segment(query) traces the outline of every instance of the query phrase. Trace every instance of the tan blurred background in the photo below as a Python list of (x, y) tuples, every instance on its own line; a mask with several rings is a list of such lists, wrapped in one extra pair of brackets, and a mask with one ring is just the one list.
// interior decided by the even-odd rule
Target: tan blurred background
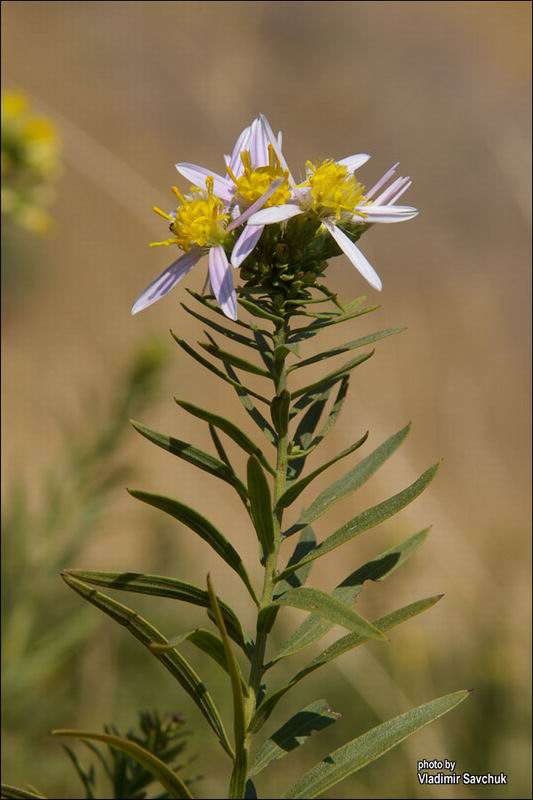
[[(18, 243), (14, 251), (25, 264), (19, 282), (11, 279), (4, 299), (3, 380), (5, 503), (14, 477), (23, 477), (38, 505), (41, 479), (61, 455), (62, 420), (75, 418), (81, 430), (92, 424), (86, 396), (109, 392), (135, 347), (150, 334), (166, 342), (169, 326), (194, 339), (202, 330), (177, 304), (186, 297), (183, 286), (138, 317), (130, 318), (131, 300), (172, 258), (169, 250), (148, 250), (147, 242), (164, 237), (164, 225), (149, 211), (152, 205), (170, 206), (175, 160), (191, 161), (218, 169), (240, 130), (261, 110), (284, 135), (284, 150), (295, 173), (309, 160), (371, 152), (360, 178), (369, 186), (397, 159), (415, 182), (406, 200), (422, 210), (414, 223), (375, 228), (365, 236), (361, 246), (384, 280), (380, 311), (324, 336), (322, 342), (346, 341), (382, 326), (408, 325), (408, 332), (380, 344), (375, 357), (355, 374), (352, 402), (321, 455), (338, 451), (369, 427), (374, 445), (412, 419), (413, 431), (399, 453), (354, 499), (341, 503), (317, 527), (322, 536), (363, 508), (403, 487), (440, 456), (445, 460), (440, 475), (425, 496), (394, 520), (315, 566), (314, 585), (329, 589), (368, 556), (433, 522), (430, 541), (402, 571), (365, 592), (362, 612), (372, 617), (420, 597), (445, 591), (444, 602), (394, 635), (386, 653), (377, 644), (347, 656), (302, 685), (277, 717), (279, 722), (315, 697), (326, 696), (344, 719), (259, 784), (263, 797), (336, 746), (369, 726), (440, 694), (466, 686), (477, 690), (464, 706), (376, 764), (340, 785), (335, 797), (529, 797), (529, 615), (530, 103), (530, 2), (6, 2), (2, 4), (4, 87), (24, 90), (38, 111), (50, 115), (64, 141), (64, 171), (53, 210), (54, 227), (46, 239)], [(136, 661), (120, 659), (126, 633), (104, 620), (87, 646), (75, 688), (76, 704), (47, 708), (40, 744), (24, 749), (32, 718), (6, 733), (5, 780), (33, 783), (50, 796), (69, 796), (73, 783), (57, 746), (47, 741), (46, 728), (67, 724), (95, 727), (113, 718), (130, 724), (139, 706), (184, 710), (197, 736), (196, 749), (208, 749), (202, 720), (152, 660), (132, 647)], [(200, 584), (209, 568), (233, 604), (244, 606), (241, 592), (204, 545), (137, 504), (119, 487), (96, 533), (79, 544), (74, 566), (151, 571), (157, 567)], [(252, 559), (256, 555), (238, 505), (219, 484), (150, 446), (128, 433), (125, 454), (136, 463), (136, 485), (187, 500), (224, 528)], [(148, 425), (208, 447), (206, 431), (173, 406), (173, 393), (233, 416), (249, 431), (248, 422), (230, 387), (221, 388), (169, 343), (170, 361), (160, 398), (142, 417)], [(508, 772), (508, 788), (484, 789), (418, 787), (417, 758), (457, 758), (459, 770)], [(369, 288), (343, 257), (331, 264), (329, 284), (347, 301)], [(198, 786), (199, 796), (224, 796), (225, 766), (216, 753), (207, 761), (215, 770)], [(189, 610), (184, 620), (167, 609), (167, 634), (190, 627)], [(54, 572), (48, 580), (60, 599), (68, 592)], [(202, 288), (204, 267), (193, 272), (187, 285)], [(222, 690), (222, 676), (212, 675), (215, 690)]]

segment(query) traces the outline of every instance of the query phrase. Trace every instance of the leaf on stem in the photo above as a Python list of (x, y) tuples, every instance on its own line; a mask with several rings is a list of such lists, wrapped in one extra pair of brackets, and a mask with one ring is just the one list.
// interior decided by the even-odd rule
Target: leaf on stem
[(357, 490), (388, 460), (405, 439), (410, 429), (410, 423), (388, 439), (363, 460), (321, 493), (316, 499), (302, 514), (298, 520), (298, 524), (309, 524), (319, 517), (335, 503)]
[(333, 623), (338, 624), (368, 639), (382, 640), (386, 638), (381, 631), (346, 605), (325, 592), (313, 588), (302, 587), (295, 589), (290, 589), (273, 601), (272, 605), (282, 605), (296, 608), (318, 614)]
[(372, 357), (375, 351), (371, 350), (360, 355), (352, 359), (342, 366), (333, 371), (322, 378), (295, 391), (291, 392), (292, 398), (297, 398), (303, 395), (309, 394), (310, 392), (328, 388), (331, 381), (338, 378), (342, 378), (349, 374), (352, 370)]
[(392, 328), (385, 329), (335, 347), (323, 352), (317, 354), (301, 361), (289, 368), (289, 372), (314, 364), (343, 353), (374, 343), (392, 335), (395, 335), (406, 330), (405, 328)]
[(240, 357), (221, 349), (213, 342), (208, 343), (198, 342), (199, 346), (211, 355), (239, 369), (241, 369), (249, 373), (268, 378), (270, 377), (270, 373), (266, 370)]
[(222, 533), (204, 517), (195, 510), (176, 500), (166, 497), (138, 490), (127, 489), (129, 493), (135, 498), (163, 511), (185, 525), (211, 546), (216, 553), (239, 575), (255, 602), (257, 601), (249, 576), (239, 554)]
[[(257, 732), (267, 720), (282, 697), (304, 678), (322, 666), (338, 657), (367, 642), (367, 638), (351, 632), (335, 642), (295, 675), (288, 683), (267, 696), (255, 712), (250, 728), (252, 732)], [(425, 611), (442, 599), (443, 595), (439, 595), (421, 600), (399, 609), (379, 619), (373, 624), (384, 633), (390, 629)]]
[(0, 789), (0, 797), (6, 800), (46, 800), (45, 796), (32, 791), (11, 785), (2, 783)]
[(172, 674), (195, 703), (218, 738), (222, 746), (229, 755), (233, 755), (221, 718), (205, 685), (184, 657), (175, 650), (168, 652), (156, 652), (151, 649), (152, 642), (166, 644), (167, 640), (152, 624), (128, 607), (118, 602), (101, 592), (94, 589), (69, 573), (63, 573), (62, 577), (68, 585), (89, 602), (123, 626), (149, 650)]
[(380, 757), (407, 738), (451, 710), (468, 697), (469, 691), (463, 690), (436, 699), (411, 710), (377, 726), (331, 753), (320, 763), (307, 772), (284, 794), (284, 798), (314, 798), (322, 794), (341, 781)]
[(273, 476), (275, 472), (264, 456), (260, 448), (251, 441), (242, 431), (239, 427), (225, 418), (194, 405), (186, 401), (175, 398), (175, 402), (182, 408), (192, 415), (207, 422), (222, 431), (249, 455), (254, 455), (262, 465)]
[(252, 455), (248, 461), (247, 469), (248, 485), (248, 492), (252, 519), (262, 550), (264, 558), (274, 550), (274, 536), (272, 503), (269, 486), (259, 461)]
[(337, 721), (341, 715), (331, 710), (326, 700), (321, 699), (313, 702), (293, 716), (262, 745), (250, 769), (249, 774), (254, 776), (258, 774), (271, 762), (279, 759), (306, 742), (313, 733), (321, 731)]
[(226, 482), (235, 488), (242, 499), (247, 503), (247, 495), (246, 488), (238, 478), (233, 470), (228, 464), (223, 462), (188, 443), (154, 431), (138, 422), (131, 420), (131, 424), (142, 436), (168, 452), (192, 464), (202, 470)]
[(247, 336), (244, 336), (231, 329), (217, 323), (193, 310), (183, 303), (181, 305), (185, 311), (203, 323), (207, 325), (216, 332), (225, 336), (235, 342), (251, 348), (257, 350), (257, 345), (255, 340)]

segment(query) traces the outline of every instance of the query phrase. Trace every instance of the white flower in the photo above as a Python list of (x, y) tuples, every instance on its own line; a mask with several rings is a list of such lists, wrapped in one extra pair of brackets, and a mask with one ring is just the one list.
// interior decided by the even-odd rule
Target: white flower
[(412, 183), (409, 178), (398, 178), (379, 194), (375, 196), (394, 174), (398, 164), (396, 164), (367, 192), (352, 174), (371, 157), (365, 154), (357, 154), (338, 161), (327, 160), (318, 165), (307, 162), (307, 180), (292, 189), (290, 202), (275, 208), (264, 208), (249, 217), (247, 226), (267, 225), (282, 222), (300, 214), (315, 213), (341, 249), (366, 280), (377, 290), (381, 290), (383, 283), (364, 255), (340, 227), (338, 223), (363, 224), (402, 222), (413, 218), (419, 213), (414, 207), (394, 205)]
[[(162, 298), (186, 275), (204, 255), (208, 254), (209, 279), (214, 293), (223, 312), (231, 319), (237, 319), (237, 303), (231, 270), (224, 247), (229, 235), (255, 212), (271, 201), (284, 201), (290, 197), (286, 175), (277, 156), (269, 145), (262, 123), (257, 119), (241, 133), (230, 156), (226, 158), (228, 178), (221, 176), (205, 168), (185, 163), (176, 164), (178, 171), (192, 182), (191, 192), (185, 195), (173, 187), (179, 203), (175, 212), (167, 213), (158, 208), (153, 210), (169, 222), (173, 237), (153, 244), (165, 246), (176, 245), (186, 252), (162, 272), (139, 296), (132, 307), (132, 314), (138, 313)], [(263, 229), (245, 227), (233, 250), (236, 260), (239, 253), (243, 253), (241, 260), (247, 256), (251, 240), (256, 243)]]

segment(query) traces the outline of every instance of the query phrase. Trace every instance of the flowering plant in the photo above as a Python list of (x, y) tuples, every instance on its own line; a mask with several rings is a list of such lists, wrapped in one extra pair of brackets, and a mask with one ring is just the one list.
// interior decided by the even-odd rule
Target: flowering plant
[[(318, 543), (312, 525), (336, 503), (359, 489), (395, 452), (409, 434), (409, 424), (392, 435), (287, 519), (315, 478), (365, 445), (368, 432), (328, 461), (306, 472), (307, 462), (336, 424), (347, 397), (352, 372), (375, 353), (368, 349), (310, 382), (292, 385), (307, 367), (368, 346), (401, 330), (387, 328), (305, 356), (303, 352), (323, 330), (352, 321), (376, 309), (360, 297), (344, 305), (325, 283), (329, 259), (343, 252), (374, 289), (381, 289), (380, 279), (356, 243), (373, 224), (413, 219), (417, 209), (397, 203), (412, 181), (394, 177), (396, 164), (367, 191), (354, 174), (370, 158), (366, 153), (306, 166), (304, 179), (297, 183), (283, 157), (281, 135), (276, 137), (262, 115), (241, 133), (221, 175), (190, 163), (177, 163), (177, 170), (193, 184), (187, 193), (174, 189), (178, 202), (175, 211), (154, 210), (167, 221), (172, 236), (156, 244), (180, 248), (182, 254), (137, 298), (132, 311), (138, 313), (164, 296), (207, 254), (209, 293), (189, 292), (195, 306), (182, 304), (185, 311), (207, 326), (207, 341), (198, 343), (202, 352), (174, 333), (177, 344), (198, 363), (232, 387), (262, 436), (260, 445), (243, 432), (238, 423), (179, 397), (178, 407), (208, 425), (216, 456), (187, 442), (133, 422), (140, 434), (167, 452), (224, 481), (242, 501), (244, 517), (257, 539), (263, 579), (259, 589), (231, 541), (199, 511), (176, 499), (133, 489), (131, 495), (171, 516), (202, 538), (237, 575), (257, 613), (254, 633), (244, 630), (239, 611), (222, 600), (208, 575), (205, 589), (172, 576), (67, 569), (62, 575), (69, 586), (135, 636), (191, 696), (230, 762), (228, 798), (257, 797), (256, 779), (267, 767), (340, 718), (323, 699), (313, 700), (255, 748), (256, 739), (283, 698), (308, 675), (367, 641), (386, 642), (388, 631), (433, 606), (443, 595), (424, 597), (370, 622), (353, 607), (366, 581), (382, 581), (408, 559), (428, 537), (427, 527), (356, 568), (329, 593), (307, 585), (313, 563), (400, 512), (428, 486), (439, 467), (436, 463), (406, 488), (358, 514)], [(468, 692), (458, 691), (430, 701), (351, 739), (278, 794), (286, 798), (316, 798), (464, 700)], [(163, 597), (205, 608), (213, 627), (195, 629), (167, 638), (146, 619), (102, 590), (114, 590)], [(227, 673), (233, 700), (233, 737), (229, 736), (215, 700), (182, 651), (192, 644)], [(282, 686), (272, 685), (270, 677), (273, 666), (317, 642), (337, 624), (346, 631)], [(171, 797), (191, 798), (190, 788), (155, 755), (146, 750), (136, 755)], [(268, 649), (272, 628), (285, 607), (300, 609), (308, 615), (276, 652)], [(239, 476), (224, 446), (224, 435), (247, 455), (246, 477)], [(249, 350), (254, 361), (220, 346), (215, 335)], [(246, 374), (273, 384), (269, 395), (245, 384)], [(92, 739), (102, 735), (63, 729), (56, 734)], [(115, 736), (110, 746), (128, 753), (128, 743)], [(233, 275), (238, 268), (242, 282), (235, 289)], [(290, 556), (284, 551), (295, 540)], [(235, 324), (224, 325), (224, 315)]]

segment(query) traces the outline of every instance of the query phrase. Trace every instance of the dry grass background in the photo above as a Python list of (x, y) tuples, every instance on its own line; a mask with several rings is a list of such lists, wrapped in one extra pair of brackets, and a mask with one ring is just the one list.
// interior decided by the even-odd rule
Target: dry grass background
[[(444, 603), (394, 636), (385, 656), (376, 645), (346, 658), (298, 693), (304, 705), (312, 688), (344, 710), (344, 721), (330, 738), (340, 743), (361, 729), (361, 719), (384, 719), (428, 698), (466, 685), (481, 689), (460, 710), (377, 765), (339, 787), (341, 797), (443, 797), (442, 791), (416, 785), (415, 760), (422, 757), (457, 756), (460, 768), (510, 773), (509, 797), (529, 797), (527, 719), (529, 699), (529, 288), (529, 223), (530, 3), (516, 2), (141, 2), (7, 2), (2, 4), (4, 85), (21, 89), (54, 119), (64, 139), (65, 169), (54, 208), (55, 228), (46, 240), (26, 244), (24, 282), (7, 297), (4, 314), (4, 458), (7, 498), (11, 477), (22, 473), (33, 487), (61, 452), (61, 419), (78, 413), (80, 427), (92, 424), (78, 412), (86, 392), (107, 391), (138, 340), (171, 327), (192, 338), (202, 330), (178, 307), (184, 288), (133, 320), (128, 313), (132, 299), (169, 259), (169, 251), (148, 251), (146, 244), (163, 231), (150, 205), (168, 206), (176, 159), (220, 167), (222, 156), (244, 125), (261, 110), (284, 132), (284, 148), (291, 164), (361, 151), (374, 154), (361, 173), (368, 185), (396, 160), (415, 181), (408, 200), (422, 210), (415, 222), (373, 230), (364, 237), (364, 249), (384, 280), (381, 310), (341, 331), (346, 341), (379, 326), (408, 325), (408, 332), (380, 344), (375, 358), (356, 373), (351, 404), (327, 446), (331, 454), (369, 427), (373, 445), (412, 418), (414, 430), (398, 454), (355, 499), (337, 505), (318, 529), (324, 534), (365, 506), (404, 486), (440, 456), (445, 460), (440, 474), (426, 496), (370, 537), (359, 539), (342, 558), (332, 555), (316, 568), (314, 583), (327, 588), (364, 557), (433, 522), (433, 535), (405, 571), (366, 592), (362, 610), (371, 616), (427, 594), (446, 592)], [(88, 648), (80, 680), (77, 717), (64, 720), (59, 707), (50, 710), (50, 724), (100, 724), (114, 715), (131, 721), (132, 709), (142, 704), (190, 708), (150, 662), (141, 658), (126, 681), (116, 672), (118, 636), (105, 625)], [(168, 458), (131, 434), (126, 452), (138, 465), (138, 485), (187, 499), (226, 530), (251, 558), (256, 551), (237, 505), (215, 482)], [(77, 566), (150, 570), (161, 561), (161, 542), (148, 521), (154, 515), (120, 492), (97, 537), (81, 544)], [(175, 349), (167, 375), (165, 397), (143, 419), (148, 425), (208, 446), (205, 430), (173, 407), (172, 393), (211, 406), (249, 426), (229, 387), (215, 389), (201, 370)], [(201, 544), (184, 532), (178, 541), (164, 530), (168, 572), (201, 584), (209, 568), (235, 605), (243, 599), (227, 573)], [(330, 285), (347, 300), (367, 289), (344, 258), (331, 265)], [(28, 779), (42, 788), (51, 777), (64, 792), (66, 776), (34, 751)], [(10, 778), (22, 780), (24, 729), (7, 737)], [(202, 783), (203, 796), (222, 796), (220, 772)], [(326, 752), (319, 742), (309, 756), (290, 757), (296, 770)], [(462, 788), (446, 789), (450, 797), (505, 796)], [(198, 269), (188, 283), (200, 289), (204, 270)], [(190, 712), (193, 728), (203, 724)]]

